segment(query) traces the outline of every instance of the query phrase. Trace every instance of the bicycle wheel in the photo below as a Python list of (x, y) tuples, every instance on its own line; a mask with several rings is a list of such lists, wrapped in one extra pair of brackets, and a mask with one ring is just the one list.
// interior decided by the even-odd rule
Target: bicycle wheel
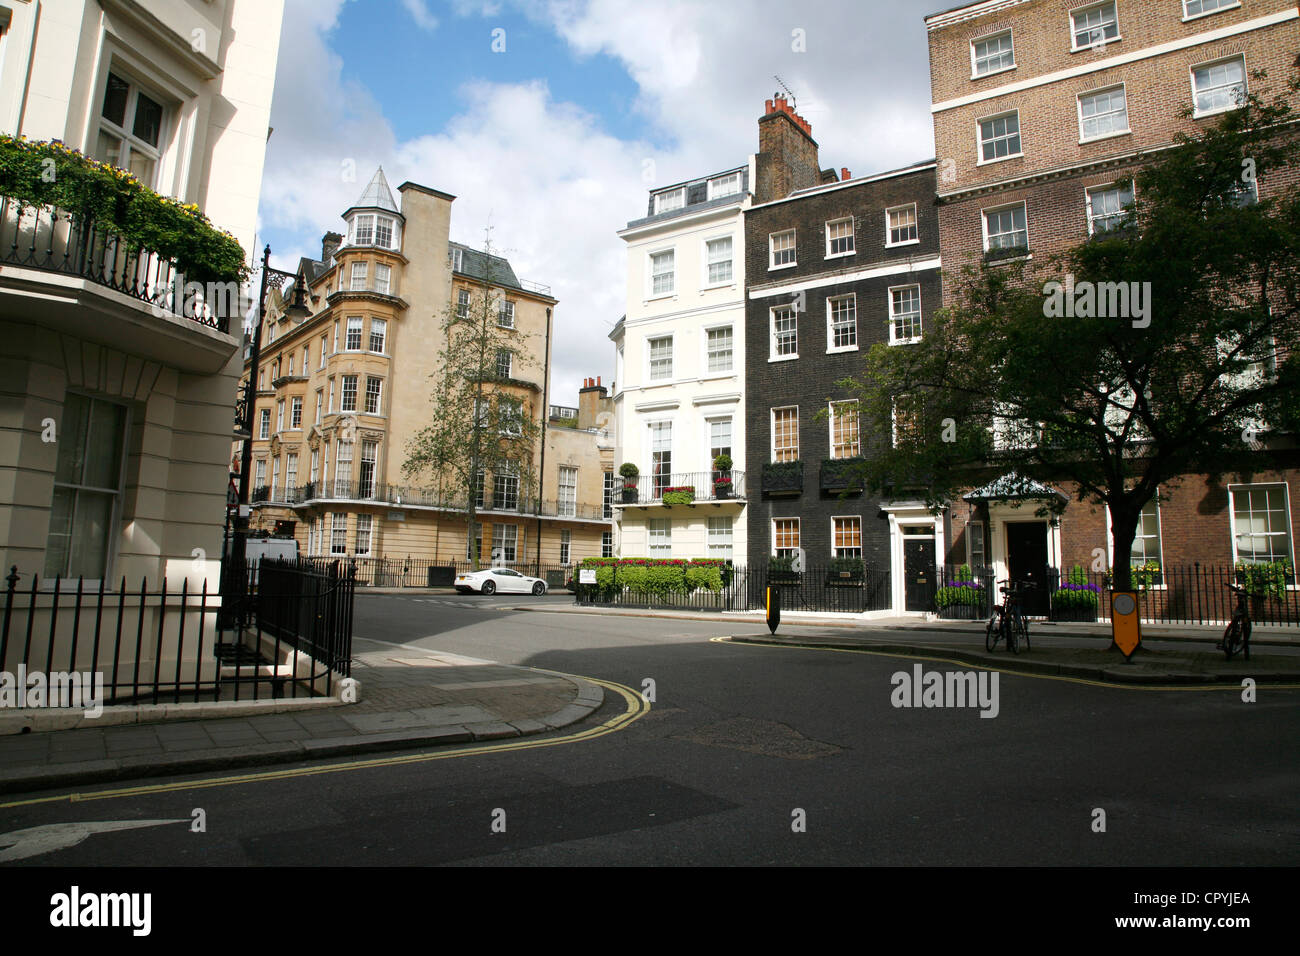
[(986, 629), (986, 651), (992, 652), (996, 646), (997, 640), (998, 632), (995, 628), (992, 617), (987, 624)]
[(1239, 619), (1234, 619), (1228, 626), (1224, 634), (1222, 645), (1226, 659), (1230, 660), (1237, 648), (1237, 645), (1240, 640), (1240, 623)]

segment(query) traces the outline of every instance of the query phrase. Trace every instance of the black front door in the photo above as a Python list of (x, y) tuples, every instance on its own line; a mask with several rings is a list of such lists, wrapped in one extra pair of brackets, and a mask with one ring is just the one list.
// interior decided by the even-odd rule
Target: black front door
[(1023, 606), (1025, 613), (1037, 616), (1047, 614), (1049, 604), (1047, 577), (1048, 563), (1047, 522), (1036, 521), (1032, 522), (1014, 522), (1006, 524), (1008, 565), (1011, 581), (1030, 581), (1035, 587), (1024, 591)]
[(933, 537), (908, 536), (904, 541), (905, 611), (931, 611), (933, 607), (935, 580), (935, 550)]

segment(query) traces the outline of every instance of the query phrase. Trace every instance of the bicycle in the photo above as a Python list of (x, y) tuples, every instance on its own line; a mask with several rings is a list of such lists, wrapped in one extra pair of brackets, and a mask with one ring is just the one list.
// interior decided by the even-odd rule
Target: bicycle
[(1216, 648), (1224, 650), (1226, 658), (1230, 660), (1239, 648), (1245, 660), (1249, 660), (1249, 641), (1252, 625), (1247, 607), (1246, 598), (1247, 593), (1244, 587), (1225, 582), (1226, 587), (1237, 594), (1237, 604), (1230, 622), (1225, 630), (1223, 639), (1216, 644)]
[(986, 627), (986, 650), (991, 653), (1001, 639), (1012, 652), (1018, 655), (1020, 642), (1023, 642), (1026, 651), (1031, 650), (1028, 622), (1021, 611), (1021, 590), (1034, 586), (1028, 582), (1008, 583), (999, 586), (999, 590), (1004, 596), (1003, 603), (995, 605)]

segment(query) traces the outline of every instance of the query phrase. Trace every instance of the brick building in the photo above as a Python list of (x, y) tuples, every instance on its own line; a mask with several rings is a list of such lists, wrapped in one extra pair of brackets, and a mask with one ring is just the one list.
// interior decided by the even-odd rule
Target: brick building
[[(1113, 0), (1085, 5), (1070, 0), (982, 0), (927, 17), (938, 177), (940, 250), (945, 267), (952, 271), (979, 261), (1018, 260), (1040, 269), (1050, 256), (1116, 224), (1133, 198), (1132, 187), (1120, 185), (1143, 161), (1173, 144), (1176, 133), (1194, 133), (1233, 108), (1241, 91), (1283, 90), (1300, 48), (1300, 13), (1294, 0)], [(1132, 561), (1167, 566), (1295, 559), (1293, 515), (1300, 504), (1300, 489), (1294, 469), (1257, 473), (1247, 481), (1191, 476), (1163, 488), (1143, 513)], [(1039, 576), (1051, 568), (1094, 567), (1099, 552), (1111, 555), (1106, 508), (1072, 502), (1057, 522), (1036, 518), (1023, 506), (1059, 494), (1072, 498), (1072, 487), (1026, 489), (1010, 479), (953, 503), (945, 562), (991, 565), (998, 577)], [(1296, 173), (1258, 179), (1257, 196), (1268, 197)], [(1251, 75), (1266, 70), (1266, 81)]]
[[(864, 354), (875, 343), (903, 344), (917, 340), (940, 301), (939, 234), (935, 203), (935, 163), (931, 160), (902, 169), (855, 178), (846, 170), (820, 172), (817, 145), (807, 126), (784, 99), (769, 101), (760, 123), (756, 201), (746, 212), (746, 415), (747, 457), (760, 479), (751, 489), (747, 562), (754, 567), (801, 550), (808, 568), (826, 567), (833, 558), (862, 560), (868, 569), (890, 573), (894, 609), (925, 610), (943, 525), (916, 501), (878, 500), (853, 489), (852, 467), (882, 436), (861, 435), (857, 403), (838, 381), (861, 372)], [(906, 582), (913, 577), (923, 586), (908, 598)]]

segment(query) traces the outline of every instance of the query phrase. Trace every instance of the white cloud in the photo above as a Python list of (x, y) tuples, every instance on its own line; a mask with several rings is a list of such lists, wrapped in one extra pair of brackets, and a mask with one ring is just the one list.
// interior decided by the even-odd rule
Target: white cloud
[(439, 22), (437, 17), (433, 15), (428, 6), (427, 0), (402, 0), (402, 5), (421, 29), (432, 32), (436, 30)]
[[(407, 179), (457, 195), (452, 214), (452, 238), (479, 247), (485, 225), (520, 277), (551, 285), (557, 298), (551, 402), (573, 405), (583, 377), (612, 378), (613, 350), (606, 334), (626, 308), (626, 248), (615, 232), (645, 211), (646, 188), (742, 164), (757, 147), (757, 118), (776, 87), (775, 72), (796, 91), (800, 112), (812, 123), (824, 166), (849, 166), (856, 175), (895, 167), (933, 155), (924, 26), (911, 4), (863, 4), (849, 0), (794, 7), (780, 0), (754, 0), (742, 5), (676, 0), (634, 5), (616, 0), (514, 0), (537, 24), (554, 30), (579, 58), (602, 54), (618, 59), (638, 87), (633, 113), (644, 121), (645, 134), (637, 139), (619, 139), (602, 126), (601, 119), (553, 98), (544, 77), (529, 83), (450, 82), (459, 112), (443, 129), (400, 141), (369, 90), (342, 81), (346, 41), (325, 42), (345, 0), (287, 0), (285, 41), (281, 50), (261, 214), (264, 221), (294, 232), (294, 240), (275, 252), (277, 267), (291, 268), (300, 253), (319, 255), (319, 235), (342, 226), (340, 217), (381, 163), (394, 186)], [(501, 0), (451, 0), (454, 16), (497, 16)], [(793, 52), (791, 30), (805, 30), (807, 53)], [(646, 159), (654, 160), (655, 183), (640, 179)], [(348, 160), (355, 162), (355, 179), (345, 179)]]

